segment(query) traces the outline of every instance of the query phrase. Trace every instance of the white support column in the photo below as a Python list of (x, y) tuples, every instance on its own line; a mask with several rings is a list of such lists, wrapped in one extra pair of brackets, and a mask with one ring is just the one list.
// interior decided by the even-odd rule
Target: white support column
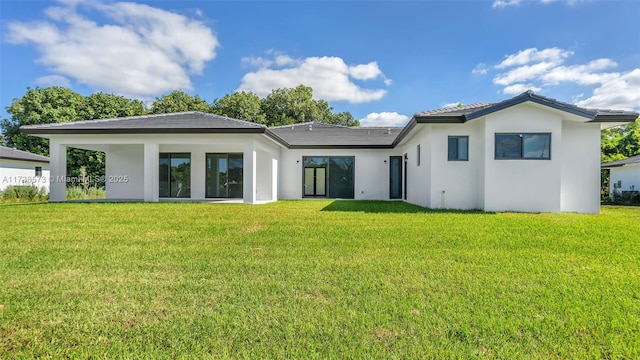
[(155, 202), (159, 201), (159, 145), (154, 143), (144, 143), (144, 202)]
[(201, 147), (197, 146), (199, 147), (194, 147), (191, 153), (191, 199), (203, 200), (205, 199), (206, 189), (205, 178), (206, 180), (206, 161), (205, 152), (201, 150), (200, 151)]
[(54, 139), (50, 139), (50, 175), (49, 202), (58, 202), (66, 200), (66, 174), (67, 160), (66, 162), (67, 150), (66, 145), (61, 144)]
[(271, 200), (273, 201), (277, 201), (278, 199), (278, 179), (279, 171), (278, 164), (279, 158), (278, 160), (277, 154), (273, 153), (271, 154), (272, 158), (271, 161), (272, 165), (272, 169), (271, 173), (272, 177), (271, 181), (272, 181), (271, 185), (272, 187), (271, 196), (272, 196)]
[(256, 191), (257, 187), (256, 176), (256, 170), (257, 152), (254, 140), (251, 140), (244, 145), (243, 162), (243, 202), (252, 204), (256, 203)]

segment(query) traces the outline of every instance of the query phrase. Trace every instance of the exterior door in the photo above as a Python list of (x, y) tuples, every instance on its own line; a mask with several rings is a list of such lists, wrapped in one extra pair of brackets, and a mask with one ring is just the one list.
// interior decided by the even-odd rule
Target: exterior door
[(304, 190), (304, 196), (315, 196), (322, 197), (326, 196), (326, 167), (305, 167)]
[(224, 153), (214, 154), (208, 153), (206, 156), (206, 192), (205, 196), (208, 198), (243, 198), (243, 153)]
[(389, 178), (390, 186), (390, 192), (389, 199), (402, 199), (402, 183), (403, 185), (402, 177), (402, 156), (390, 156)]

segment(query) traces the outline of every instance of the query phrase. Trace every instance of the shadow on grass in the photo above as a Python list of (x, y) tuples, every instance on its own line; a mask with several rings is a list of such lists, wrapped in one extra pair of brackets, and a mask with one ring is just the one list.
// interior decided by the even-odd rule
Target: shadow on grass
[(494, 214), (496, 213), (485, 212), (478, 210), (465, 210), (443, 209), (431, 209), (408, 203), (401, 201), (387, 201), (365, 200), (337, 200), (324, 207), (321, 211), (350, 212), (381, 213), (444, 213), (467, 214)]

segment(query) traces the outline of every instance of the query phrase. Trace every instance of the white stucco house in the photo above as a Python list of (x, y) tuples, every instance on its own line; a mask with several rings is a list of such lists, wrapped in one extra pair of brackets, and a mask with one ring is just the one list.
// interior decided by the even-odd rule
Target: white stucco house
[(40, 155), (7, 147), (0, 146), (0, 192), (10, 186), (34, 185), (40, 189), (44, 188), (48, 193), (49, 189), (49, 158), (45, 156)]
[(640, 155), (636, 155), (628, 158), (607, 163), (602, 164), (602, 169), (610, 169), (610, 196), (613, 200), (613, 191), (617, 189), (619, 192), (634, 191), (640, 191)]
[(65, 201), (66, 149), (70, 147), (102, 151), (106, 153), (106, 195), (108, 199), (152, 201), (175, 199), (199, 200), (236, 198), (252, 203), (291, 199), (322, 198), (400, 200), (431, 208), (478, 209), (487, 211), (566, 212), (599, 213), (600, 165), (600, 132), (602, 128), (634, 121), (639, 114), (627, 111), (589, 110), (527, 92), (513, 98), (495, 104), (478, 104), (418, 113), (403, 128), (352, 128), (316, 123), (309, 123), (269, 128), (250, 122), (197, 112), (191, 112), (28, 126), (20, 127), (23, 133), (50, 139), (51, 177), (50, 201)]

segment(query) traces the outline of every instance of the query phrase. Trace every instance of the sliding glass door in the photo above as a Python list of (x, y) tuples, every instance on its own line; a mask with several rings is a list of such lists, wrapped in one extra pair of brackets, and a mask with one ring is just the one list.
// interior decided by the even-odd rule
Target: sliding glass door
[(206, 155), (206, 198), (243, 198), (243, 153), (211, 153)]
[(188, 198), (191, 196), (190, 191), (190, 153), (159, 153), (159, 197), (170, 198)]
[(303, 196), (308, 197), (322, 197), (352, 199), (354, 198), (354, 157), (349, 157), (338, 156), (334, 157), (303, 157), (304, 176), (303, 181)]

